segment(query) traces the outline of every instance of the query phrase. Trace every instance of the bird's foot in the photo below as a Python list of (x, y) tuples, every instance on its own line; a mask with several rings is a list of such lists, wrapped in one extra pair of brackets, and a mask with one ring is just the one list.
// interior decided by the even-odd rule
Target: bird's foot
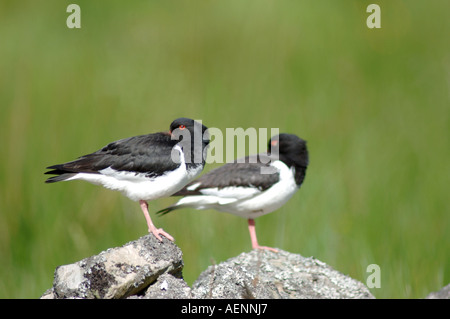
[(166, 232), (161, 228), (152, 227), (154, 228), (149, 229), (149, 233), (153, 233), (154, 236), (160, 241), (162, 241), (162, 237), (160, 235), (164, 236), (165, 237), (171, 241), (172, 241), (173, 243), (174, 239), (171, 235)]
[(253, 246), (253, 249), (266, 250), (267, 250), (278, 253), (278, 249), (265, 246), (261, 246), (257, 245), (259, 246)]

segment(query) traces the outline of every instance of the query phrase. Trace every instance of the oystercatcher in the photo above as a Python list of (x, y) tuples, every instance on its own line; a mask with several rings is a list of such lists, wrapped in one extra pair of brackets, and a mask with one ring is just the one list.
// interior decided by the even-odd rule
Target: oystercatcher
[(125, 138), (111, 143), (96, 152), (83, 156), (73, 161), (48, 167), (51, 171), (44, 173), (57, 175), (46, 180), (46, 183), (75, 180), (84, 180), (110, 189), (119, 191), (132, 200), (138, 201), (146, 219), (149, 231), (161, 241), (161, 235), (173, 241), (173, 237), (161, 229), (155, 227), (149, 215), (147, 201), (171, 195), (178, 191), (200, 174), (205, 164), (206, 148), (209, 142), (207, 127), (198, 122), (188, 118), (178, 118), (171, 123), (169, 132), (162, 132)]
[(271, 138), (268, 147), (268, 152), (246, 157), (224, 165), (205, 174), (199, 178), (191, 182), (172, 196), (184, 196), (177, 203), (158, 212), (163, 215), (173, 210), (183, 208), (212, 209), (233, 214), (248, 219), (248, 225), (253, 249), (265, 249), (276, 251), (276, 249), (259, 245), (257, 240), (254, 219), (278, 209), (287, 202), (300, 187), (304, 179), (309, 160), (306, 141), (294, 135), (284, 133)]

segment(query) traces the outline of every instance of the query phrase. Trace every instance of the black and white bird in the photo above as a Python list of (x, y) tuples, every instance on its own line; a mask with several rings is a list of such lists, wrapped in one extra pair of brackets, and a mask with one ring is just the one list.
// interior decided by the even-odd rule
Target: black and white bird
[(121, 192), (133, 201), (138, 201), (146, 219), (149, 231), (161, 241), (161, 235), (173, 241), (173, 237), (160, 228), (155, 228), (148, 211), (148, 201), (174, 194), (199, 175), (203, 169), (205, 164), (206, 148), (209, 143), (209, 138), (206, 127), (199, 122), (186, 118), (178, 118), (171, 123), (169, 132), (162, 132), (126, 138), (110, 143), (98, 151), (81, 157), (73, 161), (48, 167), (51, 171), (44, 173), (57, 175), (46, 180), (46, 184), (61, 181), (82, 180)]
[(177, 203), (158, 212), (158, 214), (165, 214), (180, 208), (211, 209), (223, 212), (227, 212), (248, 219), (249, 230), (253, 249), (265, 249), (276, 251), (276, 249), (259, 245), (257, 240), (254, 219), (258, 217), (272, 212), (278, 209), (288, 201), (300, 187), (304, 179), (309, 160), (306, 141), (294, 135), (284, 133), (271, 138), (268, 147), (268, 152), (246, 157), (224, 165), (209, 172), (185, 186), (181, 191), (177, 192), (172, 196), (184, 196)]

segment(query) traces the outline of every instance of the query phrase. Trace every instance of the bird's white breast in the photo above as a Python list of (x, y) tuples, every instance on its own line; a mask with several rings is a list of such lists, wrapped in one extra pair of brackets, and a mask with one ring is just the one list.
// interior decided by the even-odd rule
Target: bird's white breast
[(281, 161), (276, 161), (271, 164), (279, 170), (279, 181), (264, 191), (250, 198), (241, 200), (233, 203), (230, 203), (226, 209), (227, 212), (246, 218), (256, 218), (274, 211), (278, 209), (288, 201), (298, 189), (294, 176), (295, 173), (294, 168), (290, 168)]

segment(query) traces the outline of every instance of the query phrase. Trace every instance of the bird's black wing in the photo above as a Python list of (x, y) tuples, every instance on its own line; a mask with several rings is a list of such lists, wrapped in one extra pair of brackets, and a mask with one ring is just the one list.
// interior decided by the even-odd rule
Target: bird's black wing
[(279, 180), (279, 173), (274, 167), (270, 166), (270, 158), (261, 154), (257, 156), (246, 157), (232, 163), (228, 163), (222, 166), (212, 170), (186, 185), (183, 189), (173, 195), (174, 196), (203, 195), (202, 190), (217, 188), (218, 190), (230, 187), (251, 187), (263, 191), (269, 188)]
[[(177, 142), (171, 139), (170, 135), (165, 133), (153, 133), (155, 134), (142, 135), (119, 140), (111, 143), (96, 152), (83, 156), (76, 160), (62, 164), (54, 165), (47, 168), (52, 170), (44, 174), (54, 174), (56, 175), (80, 173), (98, 173), (102, 170), (109, 167), (118, 171), (130, 171), (138, 173), (145, 173), (150, 177), (159, 176), (168, 171), (176, 169), (180, 164), (178, 152), (173, 152), (175, 158), (172, 158), (172, 151)], [(45, 182), (53, 182), (66, 179), (58, 176), (54, 176)]]

